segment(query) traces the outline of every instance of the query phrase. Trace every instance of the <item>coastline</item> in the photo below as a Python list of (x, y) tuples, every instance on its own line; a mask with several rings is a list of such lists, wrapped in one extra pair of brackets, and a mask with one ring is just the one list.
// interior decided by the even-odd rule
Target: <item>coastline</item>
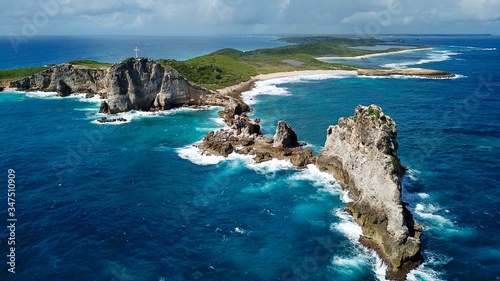
[(321, 61), (337, 59), (340, 60), (362, 59), (373, 57), (388, 55), (400, 53), (404, 53), (418, 51), (425, 50), (429, 50), (434, 49), (430, 47), (428, 48), (420, 48), (404, 50), (387, 52), (381, 53), (377, 53), (364, 55), (352, 57), (335, 57), (329, 56), (321, 57), (317, 57), (315, 58)]
[(335, 70), (304, 70), (300, 71), (279, 72), (267, 74), (261, 74), (254, 76), (249, 80), (235, 85), (216, 90), (219, 94), (223, 95), (227, 95), (238, 98), (240, 97), (241, 93), (251, 90), (256, 82), (282, 78), (302, 76), (317, 75), (358, 75), (357, 71)]

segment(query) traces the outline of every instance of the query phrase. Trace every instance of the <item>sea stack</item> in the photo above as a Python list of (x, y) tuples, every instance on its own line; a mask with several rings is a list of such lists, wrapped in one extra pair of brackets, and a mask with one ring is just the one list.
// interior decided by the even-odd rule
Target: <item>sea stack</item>
[(401, 178), (405, 172), (405, 168), (401, 164), (397, 154), (398, 146), (396, 139), (397, 133), (396, 124), (393, 119), (385, 114), (378, 105), (358, 106), (353, 117), (339, 119), (338, 125), (328, 127), (325, 148), (317, 159), (317, 166), (322, 170), (331, 172), (339, 181), (342, 187), (348, 191), (354, 202), (347, 203), (347, 207), (363, 231), (360, 241), (363, 245), (376, 251), (388, 266), (386, 277), (391, 280), (406, 280), (407, 273), (423, 262), (423, 258), (420, 251), (422, 227), (415, 221), (411, 213), (406, 207), (406, 203), (402, 201), (401, 184)]

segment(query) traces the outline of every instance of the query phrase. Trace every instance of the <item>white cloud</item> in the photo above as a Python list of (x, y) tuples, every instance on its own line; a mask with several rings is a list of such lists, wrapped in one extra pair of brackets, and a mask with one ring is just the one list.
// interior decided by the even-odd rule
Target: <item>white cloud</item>
[(500, 0), (459, 0), (459, 6), (463, 15), (465, 15), (468, 19), (472, 20), (483, 21), (496, 21), (500, 20)]
[[(42, 34), (65, 34), (78, 33), (83, 31), (87, 34), (129, 34), (135, 32), (139, 34), (155, 34), (160, 35), (177, 34), (266, 32), (271, 33), (300, 33), (339, 32), (352, 33), (356, 28), (361, 29), (368, 25), (376, 24), (380, 32), (416, 32), (420, 33), (456, 30), (455, 32), (497, 32), (500, 28), (500, 0), (422, 0), (418, 1), (402, 0), (271, 0), (84, 0), (31, 0), (15, 1), (0, 2), (0, 15), (3, 23), (0, 27), (0, 34), (7, 34), (13, 30), (20, 30), (26, 20), (32, 20), (35, 14), (45, 10), (40, 3), (57, 3), (57, 11), (49, 17), (49, 23), (38, 31)], [(467, 22), (468, 30), (459, 29), (454, 26), (458, 22)]]

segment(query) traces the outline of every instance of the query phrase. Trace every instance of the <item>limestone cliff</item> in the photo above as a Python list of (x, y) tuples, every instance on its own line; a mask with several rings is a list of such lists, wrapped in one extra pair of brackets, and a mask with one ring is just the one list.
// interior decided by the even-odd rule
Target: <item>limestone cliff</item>
[(359, 239), (364, 245), (375, 250), (388, 265), (387, 278), (398, 280), (405, 280), (408, 272), (420, 264), (423, 260), (420, 251), (420, 237), (423, 229), (415, 220), (402, 201), (400, 177), (404, 174), (405, 170), (401, 165), (397, 154), (398, 146), (396, 139), (397, 132), (396, 124), (392, 118), (384, 114), (381, 108), (375, 105), (367, 106), (358, 106), (353, 117), (339, 119), (338, 125), (329, 127), (325, 148), (317, 159), (317, 166), (321, 169), (331, 172), (340, 182), (343, 189), (348, 189), (354, 201), (346, 205), (354, 218), (363, 230), (363, 236)]
[(19, 80), (10, 82), (9, 87), (25, 91), (49, 91), (56, 92), (61, 96), (66, 96), (75, 93), (85, 93), (91, 95), (99, 94), (106, 99), (101, 106), (100, 113), (115, 113), (128, 111), (133, 109), (138, 110), (165, 110), (173, 107), (186, 106), (218, 105), (223, 106), (229, 103), (230, 98), (213, 92), (189, 82), (173, 68), (161, 64), (151, 59), (142, 58), (115, 64), (108, 68), (91, 68), (67, 64), (56, 65), (47, 70)]
[(46, 70), (28, 77), (15, 81), (10, 82), (9, 87), (24, 91), (45, 91), (56, 92), (61, 96), (67, 96), (73, 93), (101, 94), (105, 93), (104, 79), (107, 73), (107, 68), (96, 69), (68, 64), (61, 64), (52, 67)]
[(101, 112), (106, 113), (114, 113), (128, 111), (133, 109), (138, 110), (164, 110), (185, 105), (223, 105), (226, 99), (189, 82), (173, 68), (161, 64), (149, 59), (139, 59), (113, 65), (109, 70), (104, 82), (107, 94), (107, 100), (101, 108)]

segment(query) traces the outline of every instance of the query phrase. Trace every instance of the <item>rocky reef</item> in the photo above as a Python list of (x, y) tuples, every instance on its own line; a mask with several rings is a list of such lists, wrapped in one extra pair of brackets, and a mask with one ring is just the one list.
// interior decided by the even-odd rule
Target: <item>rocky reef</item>
[(370, 106), (358, 106), (353, 117), (339, 119), (338, 124), (328, 128), (325, 147), (321, 154), (317, 157), (316, 164), (321, 170), (331, 172), (340, 182), (341, 186), (349, 192), (354, 201), (347, 204), (347, 208), (358, 224), (362, 227), (363, 234), (359, 241), (367, 247), (375, 250), (388, 266), (386, 277), (392, 280), (406, 280), (407, 273), (424, 261), (420, 252), (422, 227), (415, 221), (411, 213), (406, 207), (406, 203), (402, 202), (401, 185), (401, 177), (405, 171), (397, 154), (398, 146), (396, 139), (397, 133), (396, 124), (393, 119), (385, 114), (379, 106)]
[[(8, 87), (26, 91), (55, 91), (61, 96), (84, 92), (90, 96), (98, 94), (104, 98), (99, 112), (112, 114), (132, 110), (152, 111), (169, 109), (174, 107), (216, 105), (225, 107), (219, 114), (227, 124), (229, 128), (207, 133), (199, 147), (208, 153), (226, 156), (234, 152), (253, 156), (257, 163), (274, 159), (286, 159), (299, 168), (304, 168), (309, 164), (316, 164), (321, 170), (330, 172), (339, 180), (342, 187), (350, 192), (353, 202), (347, 203), (347, 208), (364, 232), (359, 241), (367, 247), (375, 250), (388, 266), (386, 278), (396, 280), (405, 280), (407, 273), (424, 261), (420, 252), (422, 228), (415, 220), (402, 199), (401, 188), (401, 178), (405, 172), (397, 153), (398, 148), (396, 123), (377, 106), (358, 106), (353, 117), (339, 119), (338, 125), (328, 127), (325, 147), (319, 156), (314, 156), (312, 150), (306, 149), (299, 143), (297, 135), (290, 125), (284, 121), (279, 121), (273, 138), (266, 137), (261, 130), (260, 120), (248, 118), (250, 109), (241, 99), (231, 93), (216, 93), (191, 83), (174, 69), (149, 59), (142, 58), (115, 64), (108, 68), (91, 68), (66, 64), (57, 65), (37, 74), (9, 83)], [(436, 78), (453, 77), (453, 74), (419, 69), (399, 69), (395, 70), (359, 70), (357, 74), (370, 76), (411, 75)], [(101, 118), (100, 123), (123, 122), (128, 120)]]
[(320, 170), (329, 172), (337, 178), (344, 189), (348, 190), (353, 200), (347, 204), (347, 209), (364, 231), (359, 240), (363, 245), (376, 251), (388, 266), (386, 277), (392, 280), (406, 280), (407, 273), (424, 261), (420, 251), (421, 245), (420, 239), (423, 229), (414, 219), (405, 202), (402, 201), (401, 178), (406, 170), (401, 164), (397, 152), (398, 148), (396, 122), (385, 114), (378, 105), (358, 106), (353, 117), (339, 119), (338, 125), (328, 127), (325, 147), (319, 156), (314, 156), (311, 150), (305, 149), (300, 145), (296, 134), (289, 124), (284, 121), (279, 121), (273, 139), (263, 136), (258, 120), (253, 120), (248, 117), (241, 102), (234, 100), (220, 113), (228, 124), (230, 128), (208, 133), (201, 143), (201, 148), (211, 154), (227, 156), (234, 152), (253, 156), (257, 163), (274, 159), (288, 159), (299, 168), (304, 168), (309, 164), (316, 164)]
[(429, 69), (419, 68), (402, 68), (400, 69), (360, 69), (357, 71), (359, 76), (389, 76), (393, 75), (412, 76), (422, 77), (429, 78), (451, 78), (456, 76), (451, 73), (443, 71)]
[(174, 107), (187, 106), (201, 106), (212, 105), (225, 106), (231, 101), (229, 97), (213, 92), (192, 83), (187, 80), (176, 70), (150, 59), (141, 58), (115, 64), (108, 68), (93, 68), (68, 64), (62, 64), (54, 66), (49, 69), (25, 78), (10, 82), (8, 87), (26, 91), (47, 91), (56, 92), (61, 96), (67, 96), (74, 93), (85, 93), (91, 96), (98, 94), (107, 99), (101, 103), (100, 112), (110, 114), (128, 111), (132, 109), (146, 111), (166, 110)]
[(218, 155), (227, 156), (233, 152), (246, 155), (253, 155), (256, 162), (259, 163), (274, 159), (289, 160), (296, 166), (300, 168), (304, 168), (309, 164), (313, 163), (313, 155), (312, 150), (305, 149), (298, 143), (296, 134), (293, 130), (290, 125), (283, 121), (279, 121), (273, 138), (266, 137), (262, 134), (259, 120), (252, 120), (244, 114), (242, 115), (235, 115), (229, 128), (220, 130), (216, 132), (212, 131), (206, 135), (201, 144), (201, 148), (211, 154)]

